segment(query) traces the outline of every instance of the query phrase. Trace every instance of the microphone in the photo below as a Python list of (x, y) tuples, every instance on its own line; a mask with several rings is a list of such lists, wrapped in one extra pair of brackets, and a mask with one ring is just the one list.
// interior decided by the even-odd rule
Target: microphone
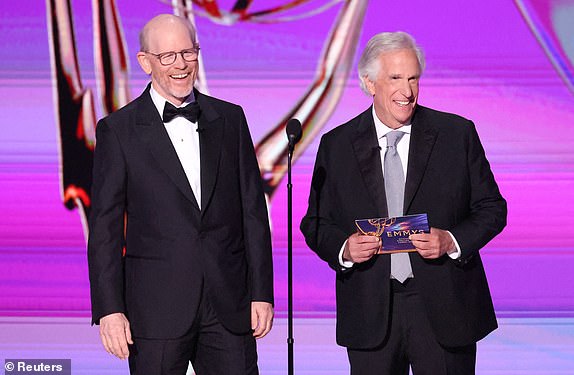
[(199, 124), (196, 130), (198, 133), (202, 133), (205, 129), (200, 127), (199, 128)]
[(299, 142), (302, 136), (302, 131), (301, 122), (297, 119), (290, 119), (286, 126), (286, 131), (288, 139), (289, 145), (289, 150), (292, 151), (297, 143)]

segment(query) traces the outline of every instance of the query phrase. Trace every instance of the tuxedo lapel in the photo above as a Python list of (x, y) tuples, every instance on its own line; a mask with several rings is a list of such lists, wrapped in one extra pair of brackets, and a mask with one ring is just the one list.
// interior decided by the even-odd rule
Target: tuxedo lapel
[(413, 199), (417, 191), (426, 170), (429, 158), (436, 140), (437, 133), (425, 117), (425, 108), (418, 106), (413, 118), (407, 170), (405, 189), (404, 212), (408, 212)]
[(215, 185), (218, 172), (221, 149), (224, 133), (223, 135), (224, 120), (211, 105), (207, 97), (196, 91), (195, 96), (199, 104), (201, 111), (199, 118), (200, 140), (201, 168), (201, 210), (203, 214), (208, 207)]
[(381, 161), (380, 150), (377, 138), (374, 121), (373, 121), (371, 108), (361, 114), (358, 120), (356, 130), (351, 141), (355, 155), (356, 156), (360, 171), (372, 201), (381, 217), (386, 216), (388, 211), (387, 207)]
[(141, 139), (147, 146), (160, 166), (163, 170), (184, 195), (199, 211), (199, 207), (179, 159), (159, 114), (156, 109), (149, 93), (149, 85), (148, 88), (138, 99), (138, 106), (136, 116), (136, 125), (138, 133)]

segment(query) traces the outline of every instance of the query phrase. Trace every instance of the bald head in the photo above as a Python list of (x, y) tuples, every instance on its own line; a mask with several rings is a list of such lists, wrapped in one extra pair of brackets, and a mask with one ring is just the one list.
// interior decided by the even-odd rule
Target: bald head
[(169, 14), (163, 14), (153, 18), (145, 25), (140, 34), (140, 50), (137, 54), (138, 62), (145, 73), (151, 76), (152, 87), (161, 96), (175, 105), (181, 105), (191, 93), (197, 76), (198, 70), (199, 45), (196, 41), (195, 29), (187, 19)]
[(181, 17), (170, 14), (161, 14), (151, 19), (145, 26), (144, 26), (139, 35), (140, 51), (149, 51), (153, 46), (154, 42), (166, 35), (175, 30), (180, 30), (182, 27), (186, 29), (193, 44), (197, 46), (196, 37), (196, 32), (194, 26), (187, 20)]

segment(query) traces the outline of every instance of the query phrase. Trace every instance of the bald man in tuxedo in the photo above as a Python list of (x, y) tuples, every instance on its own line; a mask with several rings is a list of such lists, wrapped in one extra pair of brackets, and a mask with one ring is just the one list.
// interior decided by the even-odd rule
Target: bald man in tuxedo
[(258, 166), (245, 116), (241, 107), (203, 94), (193, 89), (198, 69), (199, 48), (194, 27), (184, 18), (166, 14), (154, 18), (146, 24), (140, 35), (140, 50), (137, 55), (140, 66), (152, 80), (142, 95), (123, 108), (99, 121), (97, 129), (88, 251), (93, 323), (99, 324), (102, 343), (108, 352), (122, 359), (128, 358), (131, 374), (185, 374), (190, 360), (197, 374), (258, 374), (255, 339), (265, 336), (271, 328), (273, 316), (273, 278), (270, 233), (267, 210)]

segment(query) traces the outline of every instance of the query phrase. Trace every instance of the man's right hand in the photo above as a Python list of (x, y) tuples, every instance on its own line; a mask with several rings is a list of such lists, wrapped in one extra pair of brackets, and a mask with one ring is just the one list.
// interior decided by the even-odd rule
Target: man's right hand
[(123, 313), (113, 313), (100, 318), (100, 336), (104, 347), (107, 352), (121, 359), (127, 359), (129, 356), (128, 344), (133, 344), (129, 323), (129, 321)]
[(366, 261), (373, 257), (379, 250), (381, 246), (381, 241), (379, 237), (375, 236), (364, 235), (357, 233), (353, 233), (347, 240), (343, 253), (343, 260), (357, 263), (361, 263)]

